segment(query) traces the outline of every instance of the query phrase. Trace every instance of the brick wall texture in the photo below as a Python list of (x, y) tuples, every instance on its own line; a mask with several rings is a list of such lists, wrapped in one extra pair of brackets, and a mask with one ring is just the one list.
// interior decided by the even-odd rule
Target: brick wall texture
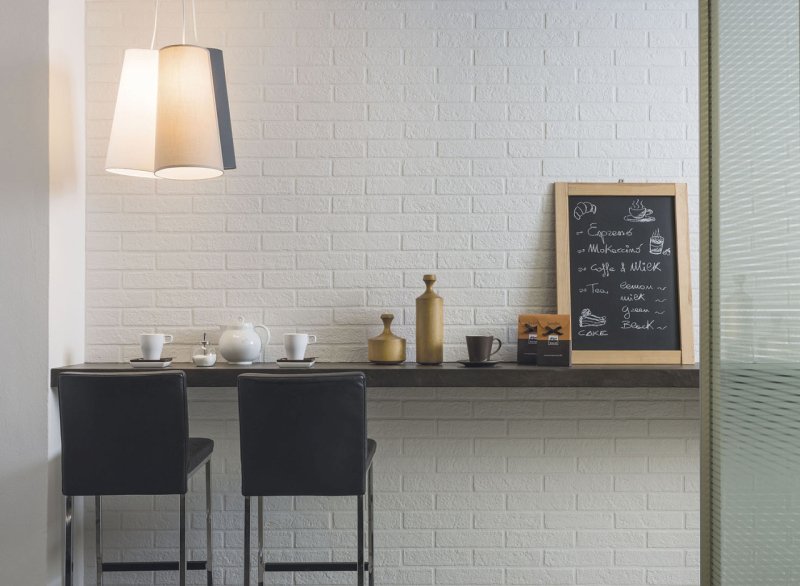
[[(686, 0), (381, 1), (361, 0), (198, 0), (199, 42), (224, 49), (239, 168), (218, 180), (186, 183), (125, 178), (104, 173), (104, 159), (124, 48), (148, 45), (152, 29), (152, 6), (140, 0), (87, 1), (88, 67), (87, 360), (119, 360), (138, 356), (137, 333), (162, 330), (177, 336), (170, 354), (184, 361), (204, 330), (217, 340), (220, 325), (240, 316), (271, 327), (270, 361), (282, 356), (282, 333), (307, 330), (320, 338), (314, 354), (328, 361), (366, 360), (366, 338), (379, 332), (381, 312), (394, 312), (397, 333), (410, 339), (409, 358), (414, 356), (414, 298), (423, 291), (422, 274), (434, 272), (446, 306), (446, 360), (464, 358), (464, 334), (489, 333), (511, 341), (518, 313), (555, 310), (553, 181), (688, 181), (694, 242), (696, 238), (697, 155), (697, 3)], [(179, 2), (162, 2), (158, 45), (179, 42)], [(514, 352), (510, 343), (500, 356), (509, 360)]]
[[(697, 3), (683, 0), (227, 0), (198, 0), (199, 43), (224, 49), (239, 169), (213, 181), (190, 183), (129, 179), (104, 173), (104, 158), (124, 48), (148, 46), (152, 27), (152, 3), (132, 0), (87, 0), (87, 361), (115, 361), (138, 356), (137, 333), (160, 330), (177, 336), (169, 354), (187, 361), (192, 343), (240, 315), (272, 328), (268, 359), (280, 357), (282, 333), (303, 330), (320, 336), (313, 354), (330, 361), (366, 359), (366, 338), (380, 331), (378, 314), (390, 310), (414, 357), (414, 298), (423, 291), (422, 274), (435, 271), (446, 308), (446, 360), (464, 358), (463, 335), (483, 332), (511, 341), (517, 313), (555, 310), (553, 181), (687, 181), (694, 246), (697, 241)], [(369, 428), (380, 444), (376, 465), (377, 584), (698, 585), (698, 420), (696, 390), (371, 389)], [(235, 393), (222, 390), (192, 390), (192, 431), (218, 441), (214, 459), (216, 584), (241, 584), (242, 528)], [(269, 501), (269, 554), (272, 559), (342, 560), (353, 555), (354, 502), (296, 497)], [(164, 497), (108, 499), (106, 553), (109, 558), (173, 557), (177, 552), (176, 502)], [(162, 1), (158, 46), (180, 41), (180, 3)], [(192, 494), (192, 554), (203, 555), (202, 484), (198, 478)], [(354, 583), (349, 575), (271, 575), (277, 584)], [(110, 584), (176, 583), (173, 574), (107, 577)], [(92, 551), (87, 551), (87, 577), (94, 577)]]

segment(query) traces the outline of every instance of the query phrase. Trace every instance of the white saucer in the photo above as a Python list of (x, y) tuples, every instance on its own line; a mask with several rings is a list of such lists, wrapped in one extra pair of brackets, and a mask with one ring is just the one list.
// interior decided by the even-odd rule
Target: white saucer
[(172, 357), (155, 360), (148, 360), (141, 358), (131, 359), (129, 362), (133, 368), (149, 369), (164, 368), (169, 367), (172, 363)]
[(316, 357), (311, 357), (301, 360), (290, 360), (286, 358), (281, 358), (276, 361), (278, 367), (282, 368), (286, 368), (305, 369), (313, 367), (315, 365)]

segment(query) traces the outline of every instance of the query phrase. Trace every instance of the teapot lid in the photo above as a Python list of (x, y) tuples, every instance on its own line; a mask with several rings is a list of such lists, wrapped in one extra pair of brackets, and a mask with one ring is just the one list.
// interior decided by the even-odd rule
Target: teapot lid
[(253, 323), (250, 322), (246, 322), (244, 316), (238, 317), (236, 322), (229, 324), (224, 325), (221, 327), (228, 329), (254, 329)]

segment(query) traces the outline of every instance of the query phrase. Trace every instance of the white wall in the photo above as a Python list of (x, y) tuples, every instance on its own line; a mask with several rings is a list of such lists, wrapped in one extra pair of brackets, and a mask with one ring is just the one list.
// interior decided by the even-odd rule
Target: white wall
[(4, 362), (0, 383), (0, 513), (2, 520), (0, 534), (0, 584), (47, 584), (47, 467), (48, 295), (48, 4), (45, 0), (5, 3), (0, 21), (0, 70), (4, 73), (0, 87), (0, 229), (0, 274), (3, 280), (0, 295), (0, 352)]
[[(697, 157), (697, 4), (683, 0), (271, 0), (198, 1), (200, 43), (224, 48), (239, 168), (219, 180), (186, 184), (121, 178), (104, 173), (103, 166), (123, 49), (148, 45), (153, 17), (147, 2), (116, 0), (87, 3), (87, 360), (120, 360), (137, 355), (136, 335), (144, 329), (177, 334), (179, 344), (170, 354), (186, 361), (191, 343), (240, 314), (273, 328), (269, 359), (278, 357), (281, 333), (302, 329), (321, 336), (315, 354), (326, 360), (364, 360), (367, 337), (380, 331), (379, 313), (394, 311), (399, 331), (413, 342), (413, 300), (422, 290), (421, 274), (435, 272), (445, 301), (449, 360), (462, 357), (464, 333), (488, 332), (511, 340), (517, 313), (555, 309), (552, 182), (568, 180), (688, 181), (693, 235), (696, 247)], [(697, 406), (694, 391), (619, 390), (372, 389), (369, 430), (377, 439), (380, 584), (697, 584)], [(192, 391), (192, 432), (215, 438), (217, 582), (241, 584), (241, 517), (234, 394), (230, 390)], [(350, 503), (281, 498), (271, 505), (270, 556), (344, 559), (351, 554)], [(175, 554), (174, 499), (112, 499), (107, 515), (109, 555), (134, 559)], [(179, 40), (178, 2), (162, 4), (160, 45)], [(202, 516), (193, 515), (192, 546), (202, 556)], [(201, 491), (192, 500), (200, 511)]]
[[(380, 331), (379, 313), (394, 311), (398, 332), (414, 342), (414, 298), (423, 291), (422, 274), (435, 271), (446, 308), (446, 360), (462, 358), (464, 334), (486, 332), (511, 341), (518, 313), (555, 309), (552, 182), (569, 180), (688, 181), (693, 239), (696, 248), (697, 146), (697, 3), (680, 0), (476, 0), (472, 1), (302, 0), (198, 2), (200, 42), (224, 48), (239, 168), (219, 180), (188, 184), (121, 178), (104, 173), (103, 166), (123, 49), (149, 43), (153, 16), (148, 4), (128, 0), (88, 3), (87, 53), (88, 71), (87, 359), (115, 361), (137, 356), (137, 334), (146, 329), (177, 334), (179, 345), (169, 353), (186, 361), (191, 343), (239, 315), (273, 328), (269, 359), (278, 358), (282, 332), (307, 330), (321, 337), (315, 354), (326, 360), (365, 360), (366, 338)], [(178, 41), (178, 3), (163, 3), (159, 44)], [(511, 343), (502, 357), (514, 356)]]
[[(50, 193), (49, 358), (50, 368), (83, 362), (85, 342), (85, 259), (86, 133), (84, 124), (86, 107), (85, 76), (85, 0), (49, 0), (49, 105)], [(55, 586), (62, 583), (63, 519), (64, 500), (61, 491), (60, 459), (61, 447), (57, 395), (52, 390), (48, 394), (48, 457), (49, 461), (48, 504), (49, 541), (48, 552), (48, 585)], [(74, 556), (76, 584), (82, 584), (83, 566), (81, 499), (77, 499)]]

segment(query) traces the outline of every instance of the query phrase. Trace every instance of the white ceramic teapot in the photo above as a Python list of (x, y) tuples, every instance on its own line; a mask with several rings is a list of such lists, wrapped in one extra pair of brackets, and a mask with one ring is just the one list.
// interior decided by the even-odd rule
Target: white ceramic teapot
[(262, 339), (255, 329), (262, 328), (266, 333), (266, 338), (263, 342), (264, 347), (269, 343), (271, 335), (269, 329), (263, 325), (254, 325), (245, 321), (244, 317), (239, 317), (237, 323), (221, 326), (224, 330), (220, 337), (219, 344), (219, 351), (223, 358), (232, 364), (249, 365), (261, 357)]

